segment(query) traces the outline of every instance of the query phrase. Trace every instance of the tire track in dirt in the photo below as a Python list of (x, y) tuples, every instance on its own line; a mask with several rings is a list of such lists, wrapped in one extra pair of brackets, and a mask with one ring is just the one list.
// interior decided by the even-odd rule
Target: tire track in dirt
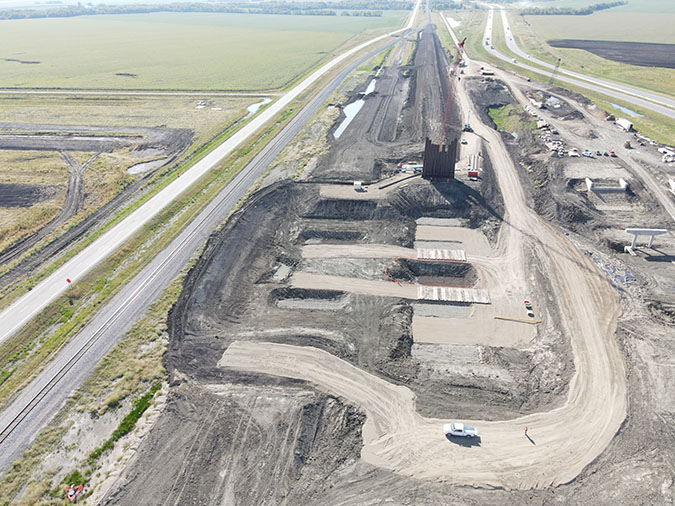
[(52, 233), (59, 226), (75, 215), (81, 208), (84, 200), (83, 183), (82, 177), (84, 172), (94, 160), (98, 157), (100, 153), (96, 153), (89, 158), (85, 163), (81, 165), (67, 152), (58, 152), (68, 169), (69, 179), (67, 193), (62, 209), (56, 217), (35, 232), (17, 241), (4, 250), (0, 256), (0, 265), (8, 263), (23, 254), (48, 235)]

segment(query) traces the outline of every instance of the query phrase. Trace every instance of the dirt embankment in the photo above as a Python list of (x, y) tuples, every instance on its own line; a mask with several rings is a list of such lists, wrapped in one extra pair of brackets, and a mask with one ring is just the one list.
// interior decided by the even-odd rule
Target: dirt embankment
[[(331, 150), (320, 159), (310, 178), (315, 181), (376, 181), (388, 175), (398, 163), (413, 160), (421, 161), (425, 138), (430, 137), (436, 142), (445, 142), (459, 137), (459, 110), (446, 100), (449, 85), (446, 73), (437, 71), (448, 67), (447, 58), (432, 26), (428, 26), (421, 33), (421, 38), (417, 45), (414, 64), (409, 67), (405, 78), (399, 67), (386, 68), (377, 78), (374, 92), (366, 96), (364, 104), (351, 124), (338, 139), (334, 139), (334, 132), (342, 121), (342, 117), (329, 132)], [(354, 91), (348, 102), (360, 98), (368, 83)]]
[[(346, 463), (359, 457), (363, 415), (333, 397), (319, 394), (300, 385), (283, 388), (236, 385), (201, 389), (198, 396), (188, 382), (173, 389), (172, 401), (168, 409), (171, 419), (152, 432), (137, 457), (147, 463), (142, 469), (131, 469), (123, 478), (127, 484), (105, 499), (106, 504), (160, 504), (165, 496), (178, 504), (210, 504), (216, 496), (228, 504), (299, 504), (318, 497), (314, 491), (324, 487), (324, 480), (329, 480)], [(333, 444), (337, 437), (342, 443), (339, 447)], [(158, 452), (156, 448), (164, 448), (170, 453)], [(306, 472), (308, 466), (313, 472)]]
[[(675, 494), (672, 471), (675, 456), (672, 449), (662, 442), (672, 437), (674, 405), (672, 401), (672, 361), (664, 358), (672, 356), (672, 333), (674, 301), (671, 288), (675, 282), (672, 269), (662, 269), (675, 252), (673, 240), (665, 240), (652, 252), (645, 251), (634, 258), (623, 251), (630, 240), (622, 230), (630, 224), (659, 228), (670, 221), (651, 193), (644, 186), (631, 167), (631, 153), (620, 149), (623, 135), (599, 117), (597, 110), (588, 100), (573, 93), (542, 86), (536, 90), (534, 84), (527, 86), (527, 93), (553, 94), (569, 103), (541, 111), (542, 117), (560, 131), (552, 137), (565, 141), (568, 147), (617, 150), (618, 158), (600, 156), (593, 158), (553, 157), (537, 134), (519, 137), (517, 143), (511, 134), (505, 133), (502, 137), (521, 169), (520, 176), (532, 205), (559, 226), (571, 232), (569, 236), (603, 271), (620, 295), (623, 313), (619, 321), (617, 336), (627, 364), (629, 396), (629, 406), (626, 420), (608, 448), (571, 483), (546, 492), (528, 494), (525, 504), (549, 504), (554, 496), (557, 501), (578, 504), (671, 504)], [(584, 176), (602, 184), (616, 185), (619, 177), (627, 178), (629, 189), (624, 193), (597, 193), (586, 191)], [(485, 109), (497, 99), (479, 88), (474, 97)], [(547, 274), (537, 267), (541, 262), (534, 258), (532, 274), (539, 279), (538, 285), (546, 288)], [(644, 154), (639, 157), (643, 168), (658, 175), (660, 168)], [(564, 354), (566, 350), (553, 348), (552, 352)]]
[[(471, 89), (471, 98), (476, 103), (482, 121), (497, 128), (488, 113), (488, 109), (511, 104), (523, 118), (522, 126), (511, 132), (501, 132), (502, 138), (511, 155), (523, 170), (520, 174), (531, 201), (532, 206), (538, 213), (573, 229), (587, 222), (593, 214), (592, 208), (584, 202), (583, 198), (571, 191), (566, 192), (567, 181), (563, 171), (564, 164), (559, 160), (551, 157), (548, 149), (541, 140), (537, 138), (537, 132), (531, 128), (524, 126), (530, 119), (511, 95), (507, 87), (501, 81), (475, 81), (475, 85)], [(557, 190), (552, 193), (551, 186)]]

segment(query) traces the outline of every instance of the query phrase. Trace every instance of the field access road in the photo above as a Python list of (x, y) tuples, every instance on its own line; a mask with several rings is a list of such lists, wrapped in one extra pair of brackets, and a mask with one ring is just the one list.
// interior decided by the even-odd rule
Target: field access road
[[(554, 79), (588, 90), (592, 91), (650, 110), (668, 117), (675, 117), (675, 100), (643, 90), (639, 90), (623, 85), (612, 83), (577, 73), (560, 69)], [(490, 7), (483, 39), (483, 43), (486, 50), (498, 58), (511, 64), (549, 78), (552, 72), (546, 71), (540, 68), (529, 65), (518, 60), (505, 55), (494, 48), (494, 41), (492, 34), (494, 8)], [(519, 55), (531, 62), (546, 66), (553, 70), (554, 66), (530, 56), (518, 49)], [(510, 28), (505, 24), (505, 37), (509, 48), (513, 51), (513, 47), (517, 47), (512, 39)], [(507, 18), (502, 10), (503, 19)], [(641, 98), (642, 97), (649, 97), (649, 99)], [(577, 77), (568, 77), (572, 75)]]
[(75, 390), (86, 380), (98, 363), (118, 341), (132, 324), (137, 321), (172, 279), (176, 277), (214, 229), (222, 222), (272, 161), (299, 132), (351, 71), (386, 47), (401, 39), (394, 39), (354, 62), (344, 69), (319, 92), (264, 149), (181, 233), (167, 248), (162, 251), (75, 336), (64, 347), (55, 358), (0, 414), (0, 473), (7, 469)]
[(503, 421), (466, 421), (477, 427), (482, 439), (477, 442), (450, 442), (443, 436), (442, 427), (448, 420), (424, 418), (416, 411), (414, 393), (404, 386), (392, 384), (324, 351), (311, 347), (258, 342), (233, 342), (218, 363), (223, 367), (312, 381), (320, 390), (344, 397), (364, 409), (367, 416), (363, 431), (362, 458), (367, 462), (416, 479), (440, 480), (465, 485), (519, 489), (543, 488), (569, 482), (606, 449), (626, 417), (627, 397), (625, 365), (615, 337), (620, 306), (617, 294), (595, 264), (553, 226), (530, 209), (515, 166), (498, 132), (482, 123), (468, 95), (465, 79), (456, 85), (463, 116), (472, 114), (475, 133), (483, 138), (503, 197), (506, 212), (499, 235), (497, 249), (505, 279), (527, 273), (531, 266), (525, 258), (535, 258), (547, 278), (559, 312), (558, 324), (570, 341), (575, 368), (564, 403), (556, 409)]
[(0, 313), (0, 343), (7, 339), (68, 289), (67, 278), (75, 283), (100, 262), (114, 252), (135, 233), (170, 204), (175, 199), (210, 170), (218, 165), (228, 155), (268, 122), (274, 118), (296, 98), (330, 70), (343, 61), (366, 47), (412, 28), (421, 0), (417, 1), (407, 27), (374, 38), (349, 50), (325, 64), (272, 104), (178, 178), (81, 252)]

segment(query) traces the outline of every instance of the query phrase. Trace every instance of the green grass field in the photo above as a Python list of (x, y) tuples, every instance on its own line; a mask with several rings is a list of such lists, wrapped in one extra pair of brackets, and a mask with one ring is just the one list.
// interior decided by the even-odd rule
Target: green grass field
[[(0, 21), (0, 87), (43, 88), (257, 90), (282, 88), (349, 41), (364, 33), (383, 33), (401, 25), (408, 13), (400, 11), (387, 11), (380, 17), (300, 16), (186, 13), (164, 13)], [(20, 63), (6, 59), (14, 59), (38, 64)]]
[(673, 27), (675, 20), (675, 14), (622, 11), (609, 9), (584, 16), (553, 15), (525, 16), (526, 21), (532, 25), (532, 29), (544, 39), (575, 39), (598, 40), (611, 40), (635, 42), (670, 43), (675, 43), (675, 31)]

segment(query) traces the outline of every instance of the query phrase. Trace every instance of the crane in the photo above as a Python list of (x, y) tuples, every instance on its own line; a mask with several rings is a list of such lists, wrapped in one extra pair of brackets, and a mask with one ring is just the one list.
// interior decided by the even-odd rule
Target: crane
[(550, 84), (553, 82), (555, 74), (558, 72), (561, 62), (561, 58), (558, 58), (554, 69), (550, 76), (549, 83)]

